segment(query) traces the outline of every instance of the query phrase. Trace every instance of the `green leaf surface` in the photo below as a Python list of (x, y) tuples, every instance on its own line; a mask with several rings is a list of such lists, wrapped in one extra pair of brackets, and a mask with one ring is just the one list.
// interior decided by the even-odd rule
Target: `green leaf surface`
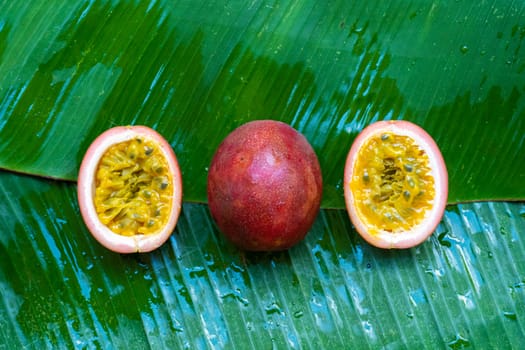
[(159, 348), (224, 349), (417, 348), (520, 348), (525, 335), (525, 204), (496, 202), (462, 204), (449, 207), (442, 221), (430, 239), (418, 247), (401, 251), (378, 250), (365, 243), (353, 229), (344, 210), (323, 210), (305, 240), (289, 251), (271, 254), (242, 254), (226, 241), (213, 224), (206, 205), (185, 203), (175, 234), (160, 249), (148, 254), (120, 255), (103, 248), (87, 231), (79, 215), (75, 185), (0, 172), (0, 331), (0, 345), (7, 348), (124, 348), (128, 349)]
[(177, 154), (183, 171), (186, 201), (205, 202), (207, 168), (218, 144), (235, 127), (249, 120), (265, 118), (284, 120), (305, 134), (319, 155), (325, 181), (324, 207), (343, 208), (342, 177), (346, 154), (357, 133), (368, 124), (379, 119), (409, 119), (423, 126), (439, 142), (450, 174), (450, 203), (483, 199), (525, 199), (525, 191), (525, 2), (503, 0), (485, 1), (249, 1), (83, 1), (0, 1), (0, 168), (75, 181), (82, 156), (92, 140), (104, 130), (115, 125), (144, 124), (155, 128), (169, 140)]

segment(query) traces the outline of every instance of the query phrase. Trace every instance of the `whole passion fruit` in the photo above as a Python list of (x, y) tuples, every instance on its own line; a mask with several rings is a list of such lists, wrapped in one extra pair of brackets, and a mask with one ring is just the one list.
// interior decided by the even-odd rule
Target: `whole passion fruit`
[(95, 139), (88, 149), (81, 164), (78, 177), (78, 198), (81, 214), (91, 234), (103, 245), (109, 249), (121, 253), (146, 252), (156, 249), (166, 241), (174, 230), (181, 210), (182, 192), (182, 179), (177, 159), (169, 143), (159, 134), (151, 128), (143, 126), (120, 126), (107, 130)]
[(380, 121), (367, 126), (355, 140), (347, 156), (344, 174), (344, 193), (347, 210), (350, 218), (359, 234), (372, 245), (382, 248), (409, 248), (420, 244), (430, 236), (443, 216), (448, 196), (448, 176), (444, 160), (438, 147), (430, 135), (420, 127), (408, 121)]
[(322, 176), (317, 156), (305, 137), (290, 126), (282, 122), (267, 120), (260, 120), (247, 123), (239, 127), (227, 136), (219, 146), (212, 160), (208, 176), (208, 199), (210, 211), (220, 230), (239, 248), (249, 251), (276, 251), (288, 249), (303, 239), (313, 224), (318, 213), (322, 194)]

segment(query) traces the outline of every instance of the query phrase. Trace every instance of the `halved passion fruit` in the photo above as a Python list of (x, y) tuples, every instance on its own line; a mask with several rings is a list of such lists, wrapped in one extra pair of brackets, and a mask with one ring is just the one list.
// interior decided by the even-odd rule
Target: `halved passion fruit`
[(344, 193), (347, 210), (351, 220), (359, 234), (372, 245), (382, 248), (409, 248), (420, 244), (430, 236), (442, 218), (446, 206), (448, 191), (448, 176), (444, 160), (438, 147), (432, 137), (420, 127), (408, 121), (380, 121), (368, 126), (358, 135), (349, 152), (346, 162), (344, 176)]
[(169, 143), (159, 134), (151, 128), (143, 126), (119, 126), (108, 130), (100, 135), (89, 147), (83, 159), (78, 176), (78, 198), (81, 214), (90, 232), (100, 243), (109, 249), (120, 253), (147, 252), (155, 249), (164, 243), (174, 230), (181, 210), (182, 194), (182, 179), (177, 159)]

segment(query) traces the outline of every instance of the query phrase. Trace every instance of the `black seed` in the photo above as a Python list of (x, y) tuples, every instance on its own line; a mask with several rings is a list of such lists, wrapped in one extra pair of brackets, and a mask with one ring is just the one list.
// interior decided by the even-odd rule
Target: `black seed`
[(389, 176), (393, 177), (396, 173), (396, 169), (394, 168), (387, 168), (386, 170), (385, 168), (384, 174), (387, 176)]
[(387, 194), (382, 194), (380, 195), (375, 195), (373, 198), (375, 202), (384, 202), (388, 200), (389, 199), (389, 195)]
[(412, 172), (413, 170), (413, 169), (412, 165), (408, 164), (406, 164), (405, 163), (404, 168), (407, 172)]
[(390, 158), (385, 158), (384, 161), (385, 167), (393, 167), (395, 163), (395, 160), (394, 159), (389, 157)]
[(389, 139), (389, 135), (385, 133), (381, 135), (381, 140), (384, 141), (388, 140)]

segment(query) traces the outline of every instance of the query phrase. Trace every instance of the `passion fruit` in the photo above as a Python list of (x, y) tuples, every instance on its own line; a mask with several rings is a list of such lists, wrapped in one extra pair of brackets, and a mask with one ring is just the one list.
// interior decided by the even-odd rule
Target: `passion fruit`
[(220, 144), (213, 158), (209, 169), (207, 193), (211, 215), (224, 235), (240, 248), (249, 251), (276, 251), (288, 249), (303, 239), (312, 226), (319, 211), (322, 192), (322, 177), (319, 162), (313, 149), (304, 136), (286, 123), (270, 120), (259, 120), (246, 123), (233, 131)]
[(166, 241), (174, 230), (181, 210), (182, 194), (182, 179), (177, 159), (170, 145), (160, 134), (147, 126), (119, 126), (107, 130), (94, 140), (88, 149), (81, 164), (78, 177), (78, 198), (80, 211), (87, 227), (96, 240), (109, 249), (121, 253), (146, 252), (156, 249)]
[(347, 156), (344, 174), (344, 193), (347, 211), (351, 220), (359, 234), (372, 245), (382, 248), (409, 248), (420, 244), (430, 236), (442, 219), (447, 201), (448, 189), (448, 176), (444, 160), (438, 146), (429, 134), (418, 125), (405, 121), (380, 121), (367, 126), (355, 140)]

